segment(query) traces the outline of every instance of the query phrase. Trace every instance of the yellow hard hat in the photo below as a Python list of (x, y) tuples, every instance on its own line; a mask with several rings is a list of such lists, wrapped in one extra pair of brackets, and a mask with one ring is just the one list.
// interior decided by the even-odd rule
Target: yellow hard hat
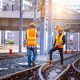
[(30, 22), (30, 26), (34, 26), (36, 25), (32, 22), (31, 24)]
[(58, 26), (57, 29), (58, 32), (63, 30), (62, 26)]

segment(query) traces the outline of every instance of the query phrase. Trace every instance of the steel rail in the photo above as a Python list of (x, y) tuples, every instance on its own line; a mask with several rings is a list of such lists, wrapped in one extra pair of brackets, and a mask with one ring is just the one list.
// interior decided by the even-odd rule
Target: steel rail
[(30, 77), (35, 70), (36, 72), (41, 65), (37, 65), (37, 66), (24, 70), (13, 73), (5, 76), (0, 77), (0, 80), (18, 80), (16, 79), (20, 80), (22, 77), (23, 79), (24, 80), (24, 78), (28, 79), (28, 77)]
[[(44, 75), (52, 66), (51, 65), (46, 63), (47, 64), (43, 64), (39, 69), (38, 75), (39, 73), (40, 80), (46, 80)], [(67, 71), (72, 67), (69, 63), (68, 65), (57, 77), (53, 80), (61, 80), (58, 78), (62, 78)], [(78, 55), (80, 55), (80, 54), (74, 54), (74, 55), (64, 58), (64, 61), (74, 57)], [(54, 65), (60, 62), (60, 60), (55, 60), (57, 61), (53, 61), (51, 64), (53, 65), (54, 63)]]

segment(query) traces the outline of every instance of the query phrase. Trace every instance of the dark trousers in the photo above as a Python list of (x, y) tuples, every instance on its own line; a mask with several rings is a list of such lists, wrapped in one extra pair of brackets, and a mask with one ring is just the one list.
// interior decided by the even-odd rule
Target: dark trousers
[(49, 57), (52, 62), (52, 52), (56, 51), (57, 49), (59, 51), (61, 60), (61, 64), (63, 64), (63, 48), (53, 47), (54, 48), (50, 49), (48, 55), (49, 53)]

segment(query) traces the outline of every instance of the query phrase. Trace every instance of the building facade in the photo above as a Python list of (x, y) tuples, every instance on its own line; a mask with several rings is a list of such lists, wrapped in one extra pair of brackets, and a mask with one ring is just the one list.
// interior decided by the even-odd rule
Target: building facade
[[(0, 4), (2, 4), (2, 10), (5, 11), (19, 11), (20, 5), (20, 0), (0, 0)], [(31, 3), (29, 1), (23, 0), (23, 10), (30, 11), (31, 9)]]

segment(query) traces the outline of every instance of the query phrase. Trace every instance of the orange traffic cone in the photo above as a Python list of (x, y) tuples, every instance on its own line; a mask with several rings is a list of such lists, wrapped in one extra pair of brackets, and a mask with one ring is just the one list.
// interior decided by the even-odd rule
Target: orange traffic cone
[(64, 50), (64, 54), (68, 54), (69, 52), (69, 50)]

